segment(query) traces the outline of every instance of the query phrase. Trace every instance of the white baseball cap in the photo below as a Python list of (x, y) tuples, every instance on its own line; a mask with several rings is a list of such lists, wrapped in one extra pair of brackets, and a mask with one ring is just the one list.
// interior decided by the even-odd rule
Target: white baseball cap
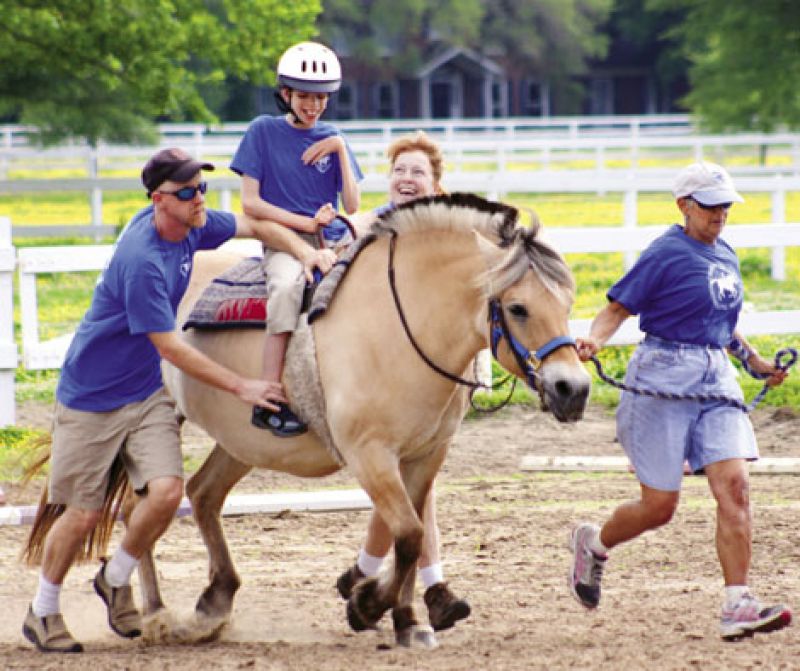
[(721, 166), (712, 162), (701, 161), (690, 165), (683, 169), (676, 177), (672, 192), (676, 198), (690, 197), (704, 205), (713, 206), (725, 203), (744, 202), (742, 196), (736, 191), (731, 178), (727, 171)]

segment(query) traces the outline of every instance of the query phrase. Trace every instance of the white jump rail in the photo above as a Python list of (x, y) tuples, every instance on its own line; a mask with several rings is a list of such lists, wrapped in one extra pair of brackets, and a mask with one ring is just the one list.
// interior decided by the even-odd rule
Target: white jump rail
[(18, 359), (18, 352), (14, 337), (13, 306), (13, 275), (15, 267), (15, 251), (12, 245), (11, 228), (11, 220), (6, 217), (0, 217), (0, 427), (15, 424), (15, 407), (14, 382)]

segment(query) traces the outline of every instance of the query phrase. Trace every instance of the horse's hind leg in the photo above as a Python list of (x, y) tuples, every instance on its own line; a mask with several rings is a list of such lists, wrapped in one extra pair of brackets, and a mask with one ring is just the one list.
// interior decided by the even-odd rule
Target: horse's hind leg
[(231, 612), (234, 596), (240, 585), (240, 580), (229, 553), (221, 522), (221, 511), (226, 497), (232, 487), (250, 471), (251, 467), (238, 461), (217, 444), (199, 469), (187, 483), (186, 490), (192, 505), (193, 514), (209, 555), (209, 582), (195, 606), (198, 613), (214, 619), (226, 619)]

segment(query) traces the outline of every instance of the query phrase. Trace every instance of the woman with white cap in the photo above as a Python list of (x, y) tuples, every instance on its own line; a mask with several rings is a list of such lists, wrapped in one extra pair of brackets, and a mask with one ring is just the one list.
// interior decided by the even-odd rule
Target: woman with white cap
[[(671, 227), (642, 253), (637, 262), (608, 292), (609, 303), (594, 319), (588, 337), (577, 339), (578, 353), (584, 361), (595, 355), (630, 315), (639, 315), (640, 328), (646, 335), (631, 358), (625, 380), (630, 385), (680, 394), (717, 395), (743, 399), (726, 350), (746, 360), (754, 372), (768, 375), (771, 386), (782, 383), (787, 374), (757, 353), (735, 327), (743, 301), (743, 285), (736, 253), (720, 236), (733, 203), (744, 202), (724, 167), (700, 161), (679, 172), (672, 191), (684, 222)], [(617, 414), (617, 434), (640, 482), (640, 498), (618, 506), (601, 527), (586, 522), (573, 529), (569, 546), (573, 554), (569, 583), (574, 597), (589, 610), (599, 606), (600, 582), (609, 549), (669, 522), (678, 505), (685, 459), (693, 472), (704, 471), (717, 506), (716, 549), (725, 584), (720, 624), (721, 638), (731, 640), (780, 629), (791, 623), (791, 611), (783, 605), (763, 608), (748, 587), (752, 539), (747, 461), (759, 458), (751, 422), (743, 411), (725, 402), (663, 399), (623, 392)]]

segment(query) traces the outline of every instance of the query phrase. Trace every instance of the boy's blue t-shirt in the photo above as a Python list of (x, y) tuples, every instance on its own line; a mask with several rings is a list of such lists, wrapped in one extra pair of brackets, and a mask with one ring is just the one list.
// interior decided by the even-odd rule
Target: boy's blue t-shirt
[[(291, 126), (285, 118), (264, 115), (257, 118), (250, 124), (237, 149), (230, 167), (237, 174), (250, 176), (259, 182), (261, 199), (271, 204), (296, 214), (312, 217), (324, 203), (331, 203), (338, 211), (338, 198), (343, 186), (338, 154), (329, 154), (312, 165), (305, 165), (300, 158), (308, 147), (318, 141), (339, 133), (335, 127), (325, 122), (318, 122), (310, 129), (299, 129)], [(359, 181), (364, 177), (348, 144), (347, 150), (355, 177)]]
[(706, 245), (685, 234), (683, 228), (676, 224), (649, 245), (631, 269), (608, 292), (607, 299), (619, 302), (631, 313), (640, 315), (640, 328), (643, 332), (676, 342), (725, 347), (731, 341), (743, 300), (744, 294), (738, 259), (733, 249), (720, 238), (712, 245)]
[(66, 355), (56, 393), (60, 403), (77, 410), (99, 412), (109, 411), (147, 398), (162, 386), (159, 353), (146, 335), (152, 332), (168, 332), (174, 330), (177, 307), (187, 288), (195, 250), (216, 248), (235, 234), (236, 224), (233, 214), (211, 210), (207, 210), (207, 221), (204, 227), (191, 230), (187, 238), (179, 242), (167, 242), (159, 236), (153, 223), (153, 207), (149, 206), (137, 213), (117, 240), (111, 259), (98, 279), (90, 306), (77, 330)]

